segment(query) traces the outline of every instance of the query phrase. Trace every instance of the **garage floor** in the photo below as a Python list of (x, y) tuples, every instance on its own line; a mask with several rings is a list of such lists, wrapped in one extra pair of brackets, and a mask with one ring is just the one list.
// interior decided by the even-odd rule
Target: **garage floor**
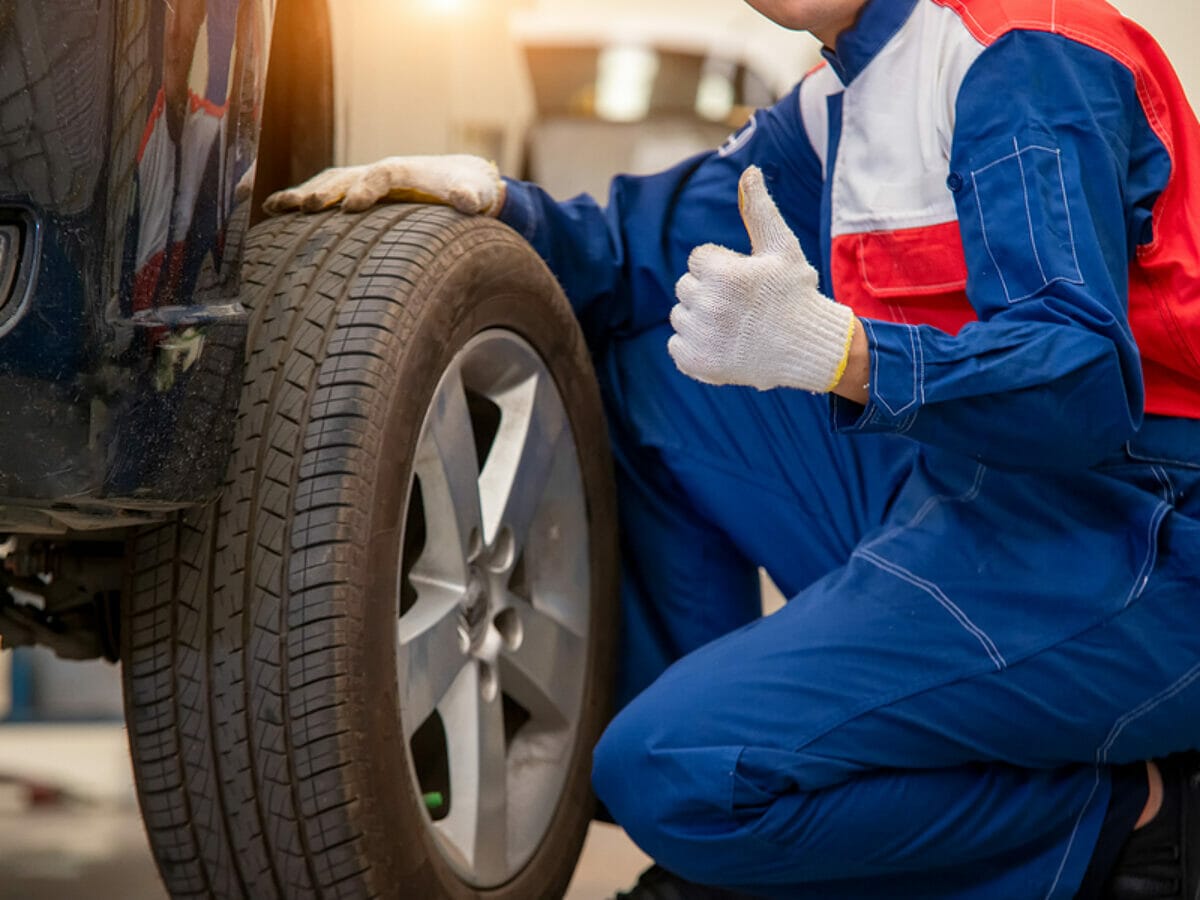
[[(157, 879), (132, 796), (123, 732), (120, 725), (60, 726), (0, 726), (0, 897), (4, 900), (78, 900), (96, 898), (119, 898), (123, 900), (165, 900), (166, 895)], [(581, 862), (565, 900), (603, 900), (632, 882), (648, 861), (616, 827), (597, 825), (590, 831)], [(46, 787), (40, 796), (33, 798), (25, 780), (34, 779)], [(61, 790), (76, 799), (63, 801), (55, 796)]]

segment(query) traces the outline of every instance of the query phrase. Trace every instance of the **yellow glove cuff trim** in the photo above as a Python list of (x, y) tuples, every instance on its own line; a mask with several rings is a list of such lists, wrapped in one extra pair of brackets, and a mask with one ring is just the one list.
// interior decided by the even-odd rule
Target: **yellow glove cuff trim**
[(824, 392), (827, 393), (832, 392), (840, 383), (845, 374), (849, 361), (853, 339), (855, 332), (857, 317), (853, 315), (850, 318), (849, 327), (845, 337), (843, 353), (840, 361), (837, 367), (831, 382)]
[(410, 188), (395, 188), (388, 191), (383, 198), (391, 201), (413, 203), (441, 205), (448, 205), (449, 201), (447, 197)]

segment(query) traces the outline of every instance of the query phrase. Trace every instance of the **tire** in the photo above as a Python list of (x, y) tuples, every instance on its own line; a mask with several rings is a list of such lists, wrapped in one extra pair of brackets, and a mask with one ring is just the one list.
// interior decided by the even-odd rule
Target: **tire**
[[(463, 218), (443, 208), (390, 205), (356, 216), (334, 213), (270, 219), (251, 233), (244, 294), (253, 312), (234, 452), (220, 501), (134, 536), (121, 624), (128, 729), (141, 808), (158, 867), (172, 897), (557, 898), (565, 891), (594, 808), (589, 786), (591, 749), (607, 720), (617, 614), (616, 502), (599, 394), (578, 326), (551, 274), (513, 232), (492, 220)], [(495, 505), (493, 460), (513, 469), (509, 499), (538, 498), (535, 504)], [(479, 527), (450, 477), (480, 471)], [(504, 405), (532, 383), (528, 420)], [(472, 430), (466, 440), (446, 440), (446, 429), (467, 420)], [(502, 380), (519, 364), (537, 373), (518, 383)], [(468, 746), (483, 746), (477, 766), (461, 762)], [(460, 839), (473, 811), (477, 843)], [(497, 822), (505, 824), (503, 853), (491, 838)]]

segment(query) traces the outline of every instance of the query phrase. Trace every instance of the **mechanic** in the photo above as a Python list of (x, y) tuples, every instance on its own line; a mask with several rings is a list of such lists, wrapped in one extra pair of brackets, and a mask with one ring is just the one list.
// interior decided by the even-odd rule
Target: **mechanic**
[[(1160, 48), (1103, 0), (749, 0), (765, 16), (822, 40), (826, 60), (775, 107), (759, 112), (721, 148), (652, 177), (617, 177), (605, 209), (587, 196), (557, 203), (532, 184), (500, 180), (493, 165), (473, 157), (394, 157), (369, 166), (329, 171), (270, 200), (269, 209), (363, 208), (383, 198), (434, 200), (500, 218), (526, 237), (558, 276), (590, 339), (612, 426), (623, 536), (623, 706), (595, 750), (594, 787), (613, 816), (658, 863), (626, 897), (947, 898), (1196, 898), (1200, 884), (1200, 644), (1200, 126)], [(793, 599), (778, 614), (759, 618), (758, 565)]]

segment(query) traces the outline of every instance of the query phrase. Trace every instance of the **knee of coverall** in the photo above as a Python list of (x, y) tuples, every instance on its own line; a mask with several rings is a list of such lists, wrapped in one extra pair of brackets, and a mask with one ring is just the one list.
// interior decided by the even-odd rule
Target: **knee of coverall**
[(733, 886), (745, 862), (743, 841), (749, 833), (749, 825), (739, 822), (732, 809), (734, 775), (742, 746), (688, 745), (690, 731), (703, 731), (703, 718), (656, 708), (653, 689), (635, 700), (613, 720), (595, 748), (593, 760), (593, 785), (596, 793), (616, 821), (642, 849), (664, 867), (689, 880), (712, 885)]

